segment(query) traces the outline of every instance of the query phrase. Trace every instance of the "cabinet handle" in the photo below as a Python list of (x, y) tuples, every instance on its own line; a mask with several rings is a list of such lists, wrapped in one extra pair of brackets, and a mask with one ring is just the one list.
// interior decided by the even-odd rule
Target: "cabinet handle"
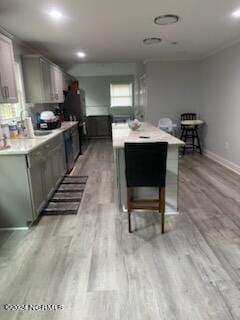
[(5, 98), (4, 89), (4, 87), (1, 87), (1, 93), (3, 98)]
[(4, 97), (7, 98), (7, 88), (8, 87), (4, 86)]
[(9, 89), (7, 85), (6, 88), (7, 98), (9, 98)]

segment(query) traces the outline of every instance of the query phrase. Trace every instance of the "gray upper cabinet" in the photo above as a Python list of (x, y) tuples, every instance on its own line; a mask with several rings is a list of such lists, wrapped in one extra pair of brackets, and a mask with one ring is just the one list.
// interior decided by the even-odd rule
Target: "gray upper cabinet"
[(23, 69), (26, 97), (27, 102), (32, 103), (61, 103), (64, 101), (63, 90), (63, 74), (62, 70), (55, 65), (50, 62), (42, 57), (38, 55), (27, 55), (23, 57)]
[(71, 80), (72, 81), (75, 79), (68, 74), (67, 73), (63, 73), (63, 88), (64, 90), (68, 90), (68, 88), (71, 84)]
[(1, 34), (0, 35), (0, 103), (15, 103), (18, 101), (15, 70), (12, 42), (10, 39)]
[(41, 59), (40, 60), (40, 72), (42, 75), (42, 79), (43, 85), (42, 92), (44, 100), (45, 101), (51, 101), (51, 80), (49, 64), (45, 60)]
[(63, 73), (59, 69), (52, 65), (50, 68), (51, 90), (51, 96), (52, 100), (59, 102), (63, 102), (64, 101), (63, 92)]

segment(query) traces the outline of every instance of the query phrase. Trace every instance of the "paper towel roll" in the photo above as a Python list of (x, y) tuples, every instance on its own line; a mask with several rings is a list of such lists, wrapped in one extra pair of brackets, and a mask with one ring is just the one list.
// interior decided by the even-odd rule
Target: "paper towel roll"
[(26, 117), (25, 120), (25, 125), (28, 137), (31, 138), (35, 138), (34, 131), (32, 123), (31, 117)]

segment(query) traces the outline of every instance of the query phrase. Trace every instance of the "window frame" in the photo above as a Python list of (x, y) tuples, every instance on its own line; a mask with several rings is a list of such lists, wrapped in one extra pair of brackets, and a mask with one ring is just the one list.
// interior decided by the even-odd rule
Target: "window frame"
[[(110, 108), (133, 108), (134, 103), (133, 96), (134, 98), (133, 86), (133, 82), (131, 81), (125, 81), (123, 82), (111, 82), (110, 85)], [(130, 89), (131, 95), (132, 96), (112, 96), (112, 86), (116, 85), (114, 86), (121, 85), (126, 85), (131, 86), (131, 91)], [(112, 105), (112, 97), (115, 98), (131, 98), (131, 105), (123, 106), (125, 105)]]

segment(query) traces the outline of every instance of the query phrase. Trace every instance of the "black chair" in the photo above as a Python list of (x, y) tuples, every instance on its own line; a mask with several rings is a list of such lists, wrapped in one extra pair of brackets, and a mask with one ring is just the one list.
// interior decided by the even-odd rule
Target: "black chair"
[[(198, 133), (198, 126), (196, 125), (185, 125), (181, 124), (181, 135), (180, 139), (184, 141), (185, 143), (184, 147), (183, 148), (183, 155), (185, 154), (186, 148), (190, 148), (194, 151), (195, 149), (199, 150), (200, 154), (202, 154), (202, 153), (199, 136)], [(188, 120), (195, 120), (198, 118), (197, 117), (196, 113), (185, 113), (181, 114), (181, 121)], [(195, 144), (195, 141), (197, 141), (197, 144)], [(188, 141), (191, 140), (191, 142)]]
[[(165, 217), (165, 195), (166, 173), (166, 163), (168, 146), (167, 142), (147, 143), (125, 143), (125, 153), (126, 173), (127, 191), (128, 213), (128, 218), (129, 232), (132, 233), (131, 222), (131, 216), (132, 210), (136, 209), (156, 210), (161, 213), (162, 221), (162, 233), (164, 233)], [(158, 199), (134, 199), (132, 193), (132, 187), (158, 187), (159, 193)]]

